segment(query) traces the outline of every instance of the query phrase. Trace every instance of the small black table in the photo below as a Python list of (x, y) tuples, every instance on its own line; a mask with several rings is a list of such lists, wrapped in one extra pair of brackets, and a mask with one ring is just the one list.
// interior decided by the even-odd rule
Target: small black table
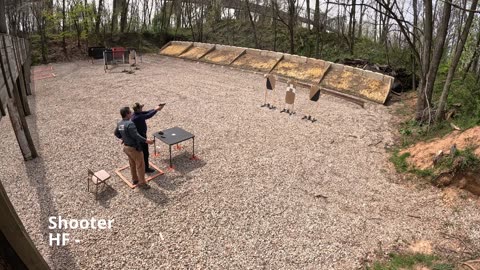
[(157, 138), (161, 141), (168, 145), (169, 145), (170, 161), (170, 168), (172, 169), (173, 168), (172, 163), (172, 153), (171, 149), (172, 145), (174, 145), (190, 139), (192, 139), (193, 143), (192, 159), (196, 159), (194, 150), (195, 148), (195, 136), (192, 134), (178, 127), (175, 127), (168, 129), (158, 132), (153, 133), (154, 139), (154, 152), (156, 156), (156, 140)]

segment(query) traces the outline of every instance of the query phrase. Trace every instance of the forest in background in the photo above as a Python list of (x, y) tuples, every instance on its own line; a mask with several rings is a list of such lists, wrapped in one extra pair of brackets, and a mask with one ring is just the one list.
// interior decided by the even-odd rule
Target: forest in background
[(463, 129), (480, 123), (480, 9), (477, 0), (411, 0), (315, 0), (311, 1), (289, 0), (86, 0), (6, 0), (7, 20), (12, 34), (29, 35), (33, 45), (34, 60), (39, 63), (70, 59), (77, 54), (85, 54), (87, 46), (123, 46), (134, 47), (143, 52), (156, 52), (162, 45), (171, 40), (185, 40), (233, 45), (285, 52), (332, 61), (347, 58), (360, 58), (376, 63), (406, 70), (415, 74), (417, 79), (411, 82), (417, 93), (414, 121), (410, 125), (410, 132), (422, 134), (433, 126), (442, 128), (446, 127), (443, 120), (449, 116), (454, 115)]

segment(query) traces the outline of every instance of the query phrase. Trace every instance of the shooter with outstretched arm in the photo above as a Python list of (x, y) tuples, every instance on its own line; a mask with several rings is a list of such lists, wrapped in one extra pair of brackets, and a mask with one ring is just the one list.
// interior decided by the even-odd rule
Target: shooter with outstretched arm
[[(146, 111), (143, 111), (143, 107), (144, 105), (137, 102), (132, 107), (134, 112), (131, 120), (137, 128), (138, 132), (141, 136), (146, 137), (147, 131), (147, 127), (146, 120), (152, 117), (159, 111), (163, 109), (165, 103), (160, 104), (154, 109)], [(145, 173), (151, 173), (155, 171), (149, 167), (149, 148), (147, 143), (141, 143), (143, 154), (145, 166)]]

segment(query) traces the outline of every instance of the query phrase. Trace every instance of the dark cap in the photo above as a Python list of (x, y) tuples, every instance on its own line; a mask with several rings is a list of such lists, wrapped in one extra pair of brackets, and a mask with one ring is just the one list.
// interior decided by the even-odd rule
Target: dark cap
[(144, 104), (141, 104), (137, 102), (138, 103), (135, 103), (132, 107), (133, 111), (141, 111), (142, 107), (143, 109)]

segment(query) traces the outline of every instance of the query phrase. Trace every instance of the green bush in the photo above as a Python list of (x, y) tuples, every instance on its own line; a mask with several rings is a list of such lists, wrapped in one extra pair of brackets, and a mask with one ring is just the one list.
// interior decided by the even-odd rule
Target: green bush
[(399, 150), (395, 150), (390, 158), (390, 160), (394, 165), (398, 173), (399, 172), (407, 172), (409, 167), (407, 162), (406, 160), (411, 154), (407, 152), (400, 155), (399, 154)]

